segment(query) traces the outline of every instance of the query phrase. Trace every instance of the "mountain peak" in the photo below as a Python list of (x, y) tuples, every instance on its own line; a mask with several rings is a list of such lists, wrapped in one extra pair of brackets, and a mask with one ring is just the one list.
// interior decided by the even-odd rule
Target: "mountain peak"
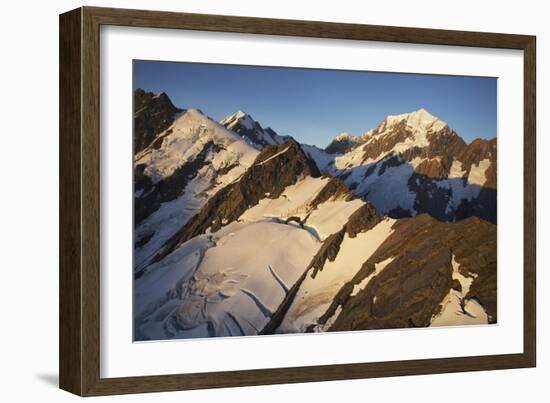
[(285, 141), (285, 138), (280, 136), (272, 129), (268, 127), (264, 128), (246, 112), (239, 110), (238, 111), (223, 118), (219, 123), (228, 129), (240, 135), (248, 141), (252, 145), (259, 149), (267, 145), (279, 144)]
[(421, 115), (433, 118), (435, 118), (436, 117), (429, 112), (429, 111), (424, 108), (421, 108), (416, 111), (411, 113), (412, 114)]
[[(441, 120), (423, 108), (412, 112), (395, 115), (388, 115), (373, 132), (374, 137), (378, 138), (381, 136), (385, 137), (390, 136), (391, 142), (396, 144), (402, 142), (402, 148), (415, 145), (421, 147), (426, 146), (430, 143), (427, 136), (445, 131), (448, 127), (447, 123)], [(397, 151), (403, 151), (401, 148)], [(400, 140), (396, 142), (393, 140)]]
[(193, 108), (189, 108), (188, 110), (187, 108), (186, 114), (190, 116), (197, 116), (206, 117), (206, 115), (199, 109)]
[(160, 92), (152, 96), (152, 99), (163, 98), (165, 97), (168, 98), (167, 94), (163, 91)]
[(232, 129), (238, 125), (239, 125), (251, 130), (254, 129), (257, 123), (249, 114), (241, 110), (239, 110), (232, 114), (228, 115), (221, 120), (220, 119), (220, 124), (230, 129)]
[(432, 127), (436, 130), (439, 130), (448, 125), (432, 114), (424, 108), (421, 108), (416, 111), (395, 115), (388, 115), (383, 122), (384, 127), (392, 126), (406, 120), (407, 126), (412, 129), (426, 130)]
[(433, 115), (425, 109), (422, 108), (418, 110), (409, 114), (407, 121), (410, 124), (414, 126), (420, 126), (424, 127), (432, 125), (436, 122), (441, 122), (444, 126), (446, 123), (441, 121), (440, 119)]

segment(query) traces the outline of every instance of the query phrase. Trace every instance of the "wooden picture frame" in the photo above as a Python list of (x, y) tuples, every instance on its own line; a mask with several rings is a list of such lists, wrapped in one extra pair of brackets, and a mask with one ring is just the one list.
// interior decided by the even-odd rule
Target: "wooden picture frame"
[[(60, 388), (78, 395), (87, 396), (271, 384), (335, 380), (532, 367), (536, 366), (536, 289), (535, 285), (536, 251), (536, 162), (535, 158), (536, 86), (536, 41), (534, 36), (320, 22), (287, 20), (87, 7), (83, 7), (60, 15), (60, 337)], [(115, 378), (100, 378), (100, 310), (99, 301), (100, 195), (99, 148), (100, 30), (101, 25), (108, 25), (293, 36), (474, 47), (523, 50), (524, 54), (524, 266), (524, 304), (523, 353), (497, 355), (317, 366)]]

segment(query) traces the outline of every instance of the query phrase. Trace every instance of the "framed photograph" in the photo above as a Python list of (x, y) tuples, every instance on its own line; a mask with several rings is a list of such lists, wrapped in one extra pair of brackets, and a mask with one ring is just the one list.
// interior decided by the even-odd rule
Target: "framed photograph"
[(60, 388), (82, 396), (532, 367), (536, 364), (535, 283), (535, 112), (535, 36), (83, 7), (60, 15)]

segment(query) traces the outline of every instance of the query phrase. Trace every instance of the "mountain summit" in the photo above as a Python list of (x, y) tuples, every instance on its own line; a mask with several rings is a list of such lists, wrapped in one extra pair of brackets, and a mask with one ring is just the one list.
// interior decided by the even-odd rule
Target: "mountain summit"
[(477, 139), (468, 144), (445, 122), (423, 108), (413, 112), (385, 117), (376, 128), (370, 130), (359, 138), (355, 136), (339, 135), (332, 144), (342, 144), (350, 150), (328, 158), (328, 154), (310, 153), (324, 173), (340, 177), (355, 194), (372, 203), (379, 212), (398, 218), (427, 213), (441, 221), (453, 221), (476, 215), (496, 224), (496, 139), (491, 140)]
[(237, 133), (247, 140), (251, 144), (258, 148), (262, 148), (263, 146), (281, 144), (289, 138), (279, 136), (274, 130), (269, 127), (264, 128), (247, 113), (239, 110), (235, 113), (224, 117), (219, 123), (225, 127)]

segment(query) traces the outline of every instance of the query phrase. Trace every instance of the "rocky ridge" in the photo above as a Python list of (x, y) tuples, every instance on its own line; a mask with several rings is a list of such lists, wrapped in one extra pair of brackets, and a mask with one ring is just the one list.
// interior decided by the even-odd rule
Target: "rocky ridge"
[(179, 113), (183, 112), (183, 110), (174, 106), (166, 93), (162, 92), (158, 94), (147, 92), (141, 89), (134, 90), (134, 154), (138, 153), (149, 145), (155, 138), (157, 134), (163, 132), (172, 124)]

